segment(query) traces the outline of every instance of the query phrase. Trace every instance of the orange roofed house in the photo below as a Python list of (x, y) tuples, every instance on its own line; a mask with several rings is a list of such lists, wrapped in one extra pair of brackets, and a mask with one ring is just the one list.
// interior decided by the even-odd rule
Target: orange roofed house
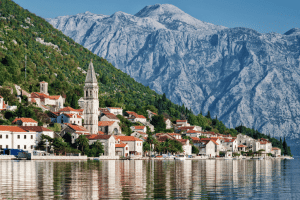
[(68, 123), (62, 125), (61, 136), (64, 136), (64, 134), (69, 133), (71, 134), (72, 138), (72, 143), (75, 143), (76, 139), (81, 135), (88, 135), (90, 134), (88, 130), (82, 126), (72, 124)]
[(133, 136), (114, 136), (116, 140), (116, 144), (125, 143), (123, 144), (128, 144), (129, 149), (129, 153), (135, 155), (142, 156), (143, 154), (143, 140), (140, 139)]
[(138, 114), (132, 111), (127, 111), (126, 110), (125, 115), (129, 121), (136, 122), (146, 123), (147, 122), (147, 118), (142, 115), (138, 115)]
[(38, 122), (34, 120), (31, 118), (15, 118), (12, 122), (12, 124), (16, 124), (20, 126), (38, 126)]
[(113, 121), (99, 121), (98, 124), (98, 131), (102, 131), (103, 132), (107, 135), (120, 135), (121, 133), (121, 129), (118, 123), (119, 122)]
[(44, 81), (42, 82), (40, 82), (40, 92), (34, 92), (30, 94), (30, 98), (28, 98), (28, 101), (34, 103), (36, 103), (38, 107), (40, 107), (43, 111), (48, 110), (52, 110), (50, 111), (56, 112), (60, 109), (64, 107), (63, 106), (65, 102), (65, 98), (64, 98), (60, 95), (56, 95), (50, 96), (48, 92), (48, 83)]
[(94, 142), (98, 141), (103, 145), (104, 149), (104, 156), (108, 156), (112, 157), (115, 156), (115, 140), (114, 136), (110, 135), (103, 135), (91, 134), (93, 135), (88, 135), (87, 138), (89, 141), (89, 145), (93, 144)]

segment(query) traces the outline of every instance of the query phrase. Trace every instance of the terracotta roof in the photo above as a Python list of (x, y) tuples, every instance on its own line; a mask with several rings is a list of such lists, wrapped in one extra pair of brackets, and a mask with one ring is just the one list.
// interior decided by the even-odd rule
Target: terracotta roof
[(65, 124), (67, 125), (71, 128), (76, 131), (84, 131), (88, 132), (88, 130), (82, 126), (78, 125), (75, 125), (68, 123)]
[(138, 117), (138, 114), (132, 111), (126, 111), (127, 114), (132, 115), (136, 117)]
[(49, 112), (52, 114), (56, 116), (59, 116), (61, 114), (58, 112)]
[(119, 118), (115, 115), (111, 113), (105, 113), (107, 112), (103, 113), (106, 114), (104, 115), (110, 119), (115, 119), (119, 120)]
[(142, 118), (146, 119), (147, 118), (142, 115), (137, 115), (137, 118)]
[(204, 141), (212, 141), (214, 144), (219, 145), (216, 141), (218, 138), (202, 138), (199, 140)]
[(113, 109), (122, 110), (122, 108), (116, 107), (106, 107), (109, 109)]
[(116, 140), (125, 141), (142, 141), (142, 140), (133, 136), (114, 136)]
[(178, 135), (181, 136), (181, 134), (177, 133), (167, 133), (172, 136)]
[(73, 107), (66, 107), (61, 109), (57, 112), (68, 112), (72, 111), (75, 112), (79, 112), (77, 110), (72, 108)]
[(226, 143), (230, 142), (234, 142), (236, 140), (234, 139), (229, 139), (225, 138), (224, 141), (224, 142), (228, 142)]
[(39, 123), (31, 118), (16, 118), (11, 122), (14, 123), (15, 123), (20, 120), (20, 121), (24, 122), (37, 123)]
[(247, 147), (248, 146), (242, 145), (238, 145), (239, 148)]
[(187, 133), (202, 133), (200, 131), (192, 130), (188, 130)]
[(188, 140), (189, 139), (177, 139), (177, 141), (181, 142), (184, 146)]
[(143, 135), (147, 135), (147, 133), (139, 131), (135, 131)]
[(114, 124), (116, 122), (114, 121), (99, 121), (98, 124), (98, 126), (110, 126)]
[(57, 100), (62, 96), (58, 95), (52, 95), (54, 96), (50, 96), (48, 97), (53, 100)]
[(43, 82), (39, 82), (42, 83), (48, 83), (44, 81), (41, 81)]
[(270, 150), (282, 150), (280, 148), (274, 147)]
[(122, 148), (126, 147), (127, 144), (122, 143), (120, 144), (115, 144), (115, 148)]
[(62, 114), (69, 118), (73, 118), (74, 115), (78, 118), (82, 118), (82, 117), (76, 114), (69, 114), (64, 113)]
[(25, 130), (17, 126), (10, 126), (0, 125), (0, 131), (4, 131), (17, 132), (27, 132)]
[(135, 130), (136, 129), (144, 129), (146, 127), (144, 126), (133, 126)]
[(200, 138), (196, 137), (192, 137), (190, 138), (194, 141), (200, 141)]
[(0, 94), (0, 98), (4, 98), (1, 96)]
[(105, 133), (101, 131), (98, 131), (98, 134), (101, 135), (105, 135)]
[(73, 109), (79, 112), (83, 112), (85, 110), (83, 109)]
[(178, 122), (187, 122), (187, 120), (176, 120), (176, 124)]
[(86, 137), (90, 140), (105, 139), (105, 140), (109, 139), (112, 135), (101, 135), (93, 134)]
[(183, 127), (179, 127), (178, 130), (188, 130), (196, 128), (193, 126), (185, 126)]
[(42, 126), (19, 126), (19, 127), (28, 132), (42, 132), (46, 131), (53, 132), (53, 131)]
[(34, 103), (36, 103), (36, 100), (33, 98), (31, 98), (31, 102)]

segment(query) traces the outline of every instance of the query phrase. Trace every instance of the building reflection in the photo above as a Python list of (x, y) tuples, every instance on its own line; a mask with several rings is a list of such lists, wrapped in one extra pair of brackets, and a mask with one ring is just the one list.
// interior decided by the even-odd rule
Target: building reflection
[(147, 198), (200, 198), (213, 197), (216, 195), (221, 198), (227, 198), (226, 194), (238, 191), (240, 195), (247, 195), (251, 198), (251, 188), (256, 187), (267, 190), (270, 185), (274, 184), (273, 175), (280, 176), (281, 172), (282, 160), (198, 160), (172, 161), (174, 160), (154, 161), (137, 160), (125, 161), (115, 160), (84, 162), (80, 161), (78, 162), (62, 161), (58, 162), (50, 161), (0, 161), (0, 199), (46, 199), (51, 198), (74, 199), (102, 199), (109, 198), (113, 199), (126, 198), (136, 199)]

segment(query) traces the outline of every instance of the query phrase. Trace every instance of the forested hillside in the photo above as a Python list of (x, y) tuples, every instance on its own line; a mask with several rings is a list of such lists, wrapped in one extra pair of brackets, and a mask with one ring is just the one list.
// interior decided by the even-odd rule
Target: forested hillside
[[(191, 124), (202, 126), (206, 130), (210, 130), (224, 134), (231, 134), (234, 136), (239, 132), (235, 129), (227, 129), (222, 122), (209, 116), (209, 114), (205, 117), (200, 114), (196, 116), (188, 109), (183, 105), (176, 105), (166, 98), (166, 95), (159, 95), (148, 87), (143, 86), (128, 75), (117, 69), (111, 64), (104, 59), (94, 54), (65, 35), (60, 31), (52, 27), (49, 23), (19, 6), (10, 0), (1, 0), (0, 5), (0, 85), (5, 86), (19, 85), (28, 92), (39, 91), (39, 81), (45, 81), (49, 83), (49, 91), (50, 95), (60, 94), (67, 98), (66, 105), (73, 105), (83, 94), (83, 85), (89, 61), (93, 60), (95, 71), (98, 74), (100, 107), (111, 106), (115, 106), (122, 107), (126, 110), (136, 111), (139, 114), (147, 115), (146, 110), (149, 109), (170, 119), (174, 122), (177, 119), (188, 119)], [(8, 96), (4, 96), (5, 102), (10, 100)], [(25, 61), (26, 63), (26, 80), (25, 77)], [(271, 137), (264, 135), (259, 136), (269, 138)]]

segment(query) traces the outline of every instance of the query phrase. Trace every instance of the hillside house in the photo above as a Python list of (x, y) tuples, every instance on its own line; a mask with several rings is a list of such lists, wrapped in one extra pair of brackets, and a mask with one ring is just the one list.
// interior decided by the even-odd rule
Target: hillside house
[(104, 151), (104, 156), (115, 156), (115, 138), (111, 135), (101, 135), (93, 134), (91, 135), (87, 135), (87, 139), (89, 140), (89, 146), (97, 141), (98, 141), (103, 145)]
[(19, 126), (19, 127), (28, 132), (34, 132), (36, 134), (36, 138), (35, 138), (38, 142), (41, 141), (41, 135), (46, 135), (52, 138), (54, 138), (54, 131), (53, 131), (42, 126)]
[(260, 144), (260, 149), (266, 150), (263, 152), (265, 153), (271, 153), (272, 148), (272, 144), (269, 140), (262, 138), (259, 140)]
[(100, 117), (100, 121), (115, 121), (119, 123), (120, 123), (120, 119), (115, 115), (111, 113), (106, 113), (102, 114), (102, 116)]
[(98, 131), (102, 131), (103, 132), (107, 135), (120, 135), (121, 133), (121, 129), (118, 123), (119, 122), (113, 121), (99, 121), (98, 124)]
[(63, 113), (56, 118), (56, 123), (60, 123), (62, 124), (66, 123), (75, 124), (81, 126), (82, 126), (82, 117), (77, 114), (69, 114)]
[(115, 115), (122, 115), (123, 117), (123, 109), (122, 108), (114, 107), (107, 107), (107, 110), (111, 113)]
[(172, 127), (172, 123), (170, 119), (168, 119), (164, 118), (164, 121), (166, 125), (166, 129), (171, 129)]
[(169, 135), (173, 137), (178, 140), (182, 139), (182, 138), (181, 134), (177, 133), (166, 133)]
[(30, 152), (34, 150), (34, 148), (36, 145), (37, 138), (37, 134), (36, 132), (28, 131), (25, 130), (20, 127), (16, 126), (8, 126), (0, 125), (0, 149), (10, 148), (13, 149), (21, 149), (26, 150)]
[(147, 121), (147, 120), (143, 115), (139, 115), (136, 113), (132, 111), (127, 111), (126, 110), (125, 115), (129, 121), (133, 122), (137, 122), (146, 123)]
[(38, 126), (38, 122), (34, 120), (31, 118), (15, 118), (12, 122), (12, 124), (15, 124), (21, 126)]
[(72, 143), (75, 143), (76, 139), (81, 135), (88, 135), (90, 134), (88, 130), (82, 126), (78, 125), (70, 124), (71, 123), (67, 123), (62, 125), (62, 129), (60, 135), (63, 136), (64, 136), (65, 133), (70, 133), (72, 137)]
[(177, 139), (177, 141), (178, 141), (182, 144), (183, 152), (185, 155), (191, 155), (192, 153), (192, 145), (190, 144), (188, 139)]
[(146, 133), (147, 129), (147, 127), (145, 126), (132, 126), (129, 128), (133, 131), (138, 131)]
[(238, 150), (237, 140), (235, 139), (230, 139), (224, 138), (222, 144), (226, 149), (231, 151), (233, 152), (237, 152)]
[(199, 140), (201, 141), (196, 140), (194, 141), (193, 139), (194, 145), (195, 146), (199, 149), (199, 155), (203, 156), (214, 157), (216, 156), (216, 151), (217, 147), (216, 146), (217, 144), (212, 140)]
[(138, 138), (139, 138), (143, 140), (146, 140), (148, 136), (148, 134), (144, 132), (139, 131), (135, 131), (130, 135), (135, 137)]
[(202, 135), (201, 132), (202, 131), (190, 130), (186, 130), (188, 131), (184, 134), (187, 136), (192, 137), (198, 137), (198, 138)]
[(121, 143), (116, 143), (115, 146), (115, 155), (117, 156), (124, 157), (128, 157), (129, 155), (129, 148), (128, 144), (127, 144), (120, 142)]
[(152, 117), (156, 115), (157, 115), (157, 114), (149, 110), (147, 110), (148, 116), (149, 119), (152, 120)]
[(281, 156), (281, 149), (276, 147), (273, 147), (271, 150), (272, 156), (277, 157)]
[(181, 126), (190, 126), (190, 124), (186, 121), (188, 120), (176, 120), (176, 125)]
[(116, 140), (116, 143), (119, 144), (121, 143), (128, 144), (129, 148), (129, 154), (132, 155), (132, 154), (135, 155), (142, 156), (143, 154), (143, 140), (140, 139), (132, 136), (114, 136)]

